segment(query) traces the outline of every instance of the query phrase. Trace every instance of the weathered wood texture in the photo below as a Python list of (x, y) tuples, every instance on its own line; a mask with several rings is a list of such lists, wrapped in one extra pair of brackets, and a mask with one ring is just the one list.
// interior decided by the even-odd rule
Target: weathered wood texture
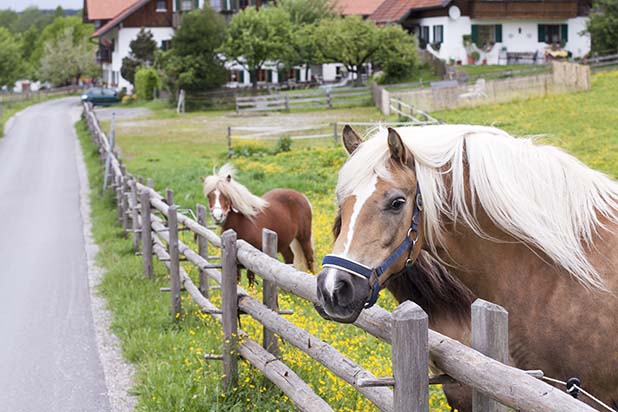
[[(472, 305), (472, 347), (481, 353), (490, 357), (504, 364), (509, 364), (508, 343), (508, 313), (504, 308), (481, 299), (477, 299)], [(497, 402), (476, 390), (473, 390), (473, 412), (508, 412), (509, 408)]]
[(405, 301), (392, 312), (392, 352), (393, 372), (395, 383), (393, 408), (395, 412), (406, 412), (410, 411), (421, 412), (429, 412), (428, 383), (428, 316), (419, 306), (411, 301)]
[[(199, 269), (199, 288), (201, 293), (207, 298), (209, 298), (209, 281), (208, 274), (205, 270)], [(199, 255), (206, 259), (208, 258), (208, 243), (207, 239), (197, 234), (197, 241), (198, 251)], [(204, 205), (198, 204), (197, 207), (197, 222), (202, 226), (207, 227), (207, 210)]]
[(137, 253), (139, 250), (140, 235), (139, 232), (138, 218), (139, 210), (138, 212), (137, 193), (137, 183), (134, 178), (129, 181), (129, 186), (130, 190), (129, 195), (129, 206), (131, 213), (131, 217), (132, 231), (133, 235), (132, 238), (133, 248)]
[[(277, 285), (268, 280), (263, 280), (263, 304), (274, 312), (279, 312), (278, 295)], [(262, 251), (269, 256), (276, 258), (277, 256), (277, 244), (278, 238), (277, 233), (267, 229), (263, 229), (262, 234)], [(263, 347), (276, 357), (280, 357), (280, 353), (278, 345), (278, 340), (274, 333), (264, 326), (263, 333)]]
[(147, 278), (153, 278), (152, 246), (153, 242), (151, 228), (151, 212), (150, 197), (148, 193), (143, 190), (140, 195), (141, 213), (141, 223), (142, 255), (143, 270), (144, 274)]
[(169, 267), (170, 283), (171, 311), (173, 321), (177, 321), (181, 314), (181, 302), (180, 267), (178, 243), (177, 207), (174, 205), (169, 208), (168, 215), (168, 224), (169, 231), (168, 250), (170, 257), (170, 269)]
[(223, 386), (228, 392), (232, 387), (237, 386), (238, 376), (237, 356), (238, 354), (238, 328), (237, 324), (238, 312), (238, 299), (236, 285), (237, 279), (236, 234), (233, 230), (228, 230), (222, 234), (221, 238), (222, 242), (222, 272), (221, 295), (223, 318), (223, 337), (224, 341), (223, 346)]

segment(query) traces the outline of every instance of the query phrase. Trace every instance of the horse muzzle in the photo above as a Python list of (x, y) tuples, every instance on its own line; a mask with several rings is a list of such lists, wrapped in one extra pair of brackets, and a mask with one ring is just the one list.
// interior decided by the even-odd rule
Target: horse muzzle
[(370, 293), (369, 283), (361, 278), (353, 276), (346, 272), (332, 268), (325, 268), (318, 274), (317, 283), (317, 297), (320, 305), (315, 305), (317, 311), (323, 318), (336, 321), (342, 323), (352, 323), (357, 319), (364, 307)]

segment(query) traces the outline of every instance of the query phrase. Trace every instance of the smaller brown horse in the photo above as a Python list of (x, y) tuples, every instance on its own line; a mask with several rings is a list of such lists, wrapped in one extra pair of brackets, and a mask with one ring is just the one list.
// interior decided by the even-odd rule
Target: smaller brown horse
[[(312, 222), (312, 210), (310, 202), (305, 195), (290, 189), (275, 189), (266, 193), (262, 198), (254, 195), (244, 186), (234, 179), (235, 170), (231, 164), (225, 164), (219, 171), (204, 179), (204, 194), (208, 199), (210, 212), (216, 224), (222, 227), (222, 231), (232, 229), (237, 233), (237, 237), (246, 241), (261, 250), (262, 246), (262, 229), (266, 228), (278, 233), (278, 250), (283, 256), (285, 263), (293, 263), (296, 268), (303, 271), (314, 270), (314, 261), (311, 226)], [(254, 280), (254, 274), (248, 270), (247, 277), (251, 286)]]

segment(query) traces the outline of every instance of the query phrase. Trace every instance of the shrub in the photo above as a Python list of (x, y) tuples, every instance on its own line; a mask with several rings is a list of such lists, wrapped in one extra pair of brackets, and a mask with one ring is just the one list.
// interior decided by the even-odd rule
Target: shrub
[(289, 152), (291, 149), (292, 143), (292, 139), (288, 136), (284, 136), (279, 138), (273, 152), (273, 154), (277, 154), (283, 152)]
[(160, 88), (159, 76), (156, 71), (152, 68), (140, 68), (137, 72), (135, 76), (135, 86), (136, 94), (143, 100), (153, 100), (153, 88)]

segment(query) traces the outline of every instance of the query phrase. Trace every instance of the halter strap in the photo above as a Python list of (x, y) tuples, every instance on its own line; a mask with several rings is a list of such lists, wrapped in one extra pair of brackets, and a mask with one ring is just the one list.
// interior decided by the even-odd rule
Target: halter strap
[[(371, 286), (372, 292), (369, 300), (365, 303), (364, 308), (371, 308), (376, 302), (381, 288), (379, 280), (380, 276), (390, 268), (405, 253), (413, 249), (418, 239), (418, 229), (422, 207), (422, 197), (418, 183), (414, 199), (414, 206), (412, 220), (410, 227), (405, 238), (401, 243), (379, 266), (372, 268), (350, 259), (341, 256), (329, 254), (325, 256), (322, 262), (323, 267), (339, 269), (348, 273), (371, 281), (372, 276), (375, 272), (375, 280)], [(410, 266), (413, 262), (411, 256), (405, 264)], [(415, 238), (410, 238), (413, 233)]]

